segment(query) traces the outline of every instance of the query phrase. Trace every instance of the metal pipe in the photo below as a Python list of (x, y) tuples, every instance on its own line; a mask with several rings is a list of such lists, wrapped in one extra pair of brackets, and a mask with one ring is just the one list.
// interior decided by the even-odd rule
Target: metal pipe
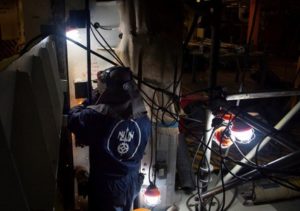
[[(300, 107), (300, 100), (281, 120), (276, 124), (274, 128), (278, 130), (282, 129), (285, 124), (289, 122), (292, 117), (299, 111)], [(243, 163), (247, 163), (247, 160), (251, 160), (255, 155), (258, 144), (257, 145), (253, 147), (251, 151), (240, 161)], [(269, 136), (265, 138), (260, 145), (259, 151), (260, 150), (271, 140), (271, 137)], [(238, 165), (236, 165), (231, 171), (233, 175), (238, 173), (241, 169), (242, 167)], [(233, 177), (232, 175), (228, 173), (223, 179), (224, 183), (226, 183)], [(222, 184), (219, 181), (218, 185)]]
[[(92, 94), (92, 88), (91, 71), (91, 52), (88, 50), (87, 53), (87, 86), (87, 91), (89, 102), (91, 102)], [(87, 49), (89, 49), (90, 49), (90, 14), (89, 4), (89, 0), (85, 0), (86, 19), (86, 33), (87, 45)]]
[(226, 96), (226, 100), (228, 101), (239, 100), (256, 99), (261, 98), (268, 98), (281, 97), (296, 96), (300, 95), (300, 90), (297, 90), (293, 91), (284, 91), (270, 92), (266, 92), (248, 93), (244, 93), (234, 94)]
[[(264, 166), (266, 168), (273, 168), (284, 167), (285, 169), (289, 167), (297, 166), (299, 165), (299, 161), (300, 151), (295, 151), (297, 152), (294, 152), (279, 158), (271, 162)], [(241, 180), (237, 178), (235, 178), (224, 184), (224, 186), (220, 185), (202, 194), (202, 196), (203, 200), (204, 200), (224, 191), (228, 190), (232, 188), (247, 182), (248, 181)], [(253, 170), (249, 172), (248, 172), (241, 176), (241, 177), (246, 178), (249, 180), (254, 180), (258, 179), (263, 175), (256, 169)], [(263, 170), (263, 169), (264, 168), (260, 169)]]

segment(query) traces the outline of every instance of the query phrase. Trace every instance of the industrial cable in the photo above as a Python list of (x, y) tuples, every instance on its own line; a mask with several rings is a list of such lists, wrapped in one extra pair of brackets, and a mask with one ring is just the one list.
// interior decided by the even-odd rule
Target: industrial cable
[(21, 57), (24, 54), (35, 44), (48, 36), (50, 34), (46, 34), (42, 33), (44, 34), (40, 34), (34, 37), (28, 41), (22, 49), (21, 49), (19, 54), (20, 54)]
[(228, 209), (231, 207), (235, 200), (237, 196), (238, 192), (238, 188), (236, 187), (235, 186), (233, 195), (230, 201), (226, 206), (224, 209), (224, 211), (230, 210)]
[(246, 158), (245, 154), (243, 153), (239, 147), (235, 142), (236, 141), (232, 140), (231, 136), (230, 138), (232, 142), (233, 143), (240, 154), (246, 161), (255, 165), (257, 165), (257, 163), (255, 163), (252, 161)]
[[(221, 172), (218, 173), (220, 174), (218, 174), (214, 185), (216, 186), (217, 185), (219, 181), (221, 176)], [(226, 157), (228, 155), (230, 148), (229, 146), (228, 149), (227, 148), (224, 154)]]
[(124, 66), (124, 65), (120, 58), (119, 57), (111, 47), (106, 40), (98, 30), (95, 25), (96, 24), (90, 23), (96, 31), (98, 34), (109, 48), (114, 55), (115, 55), (116, 59), (120, 62), (121, 66), (125, 67)]
[[(255, 159), (255, 163), (258, 167), (259, 166), (258, 161), (258, 156), (260, 147), (263, 142), (264, 139), (270, 135), (271, 134), (266, 134), (264, 138), (262, 138), (262, 140), (258, 143), (256, 147), (254, 159)], [(276, 133), (271, 133), (274, 135), (276, 135)]]
[[(201, 140), (200, 140), (197, 148), (195, 153), (193, 157), (191, 169), (191, 174), (194, 174), (193, 173), (193, 169), (194, 163), (195, 161), (199, 150), (202, 145), (203, 140), (204, 136), (202, 136)], [(196, 187), (197, 185), (193, 179), (193, 182)], [(192, 175), (191, 175), (191, 178), (193, 178)]]
[[(221, 156), (220, 159), (220, 176), (222, 188), (222, 201), (220, 209), (222, 211), (224, 210), (226, 194), (225, 192), (224, 181), (223, 167), (224, 161), (223, 157)], [(223, 141), (223, 139), (227, 130), (228, 130), (230, 125), (234, 118), (232, 118), (232, 115), (229, 119), (229, 121), (222, 134), (220, 139), (219, 152), (222, 155), (222, 150), (221, 146)], [(224, 115), (227, 113), (222, 114)]]
[[(222, 201), (220, 210), (222, 211), (224, 210), (225, 202), (225, 197), (226, 199), (225, 192), (225, 188), (224, 181), (223, 176), (224, 178), (223, 169), (223, 162), (224, 162), (223, 158), (221, 158), (220, 165), (221, 178), (222, 192)], [(219, 147), (220, 149), (221, 152), (221, 146)]]
[[(173, 105), (171, 100), (173, 99), (169, 99), (168, 104), (170, 105), (165, 105), (161, 106), (154, 102), (153, 103), (157, 108), (158, 109), (162, 111), (162, 116), (161, 120), (162, 124), (166, 126), (170, 126), (176, 123), (177, 121), (178, 123), (178, 114), (172, 113), (172, 117), (176, 116), (175, 121), (174, 123), (166, 124), (164, 121), (164, 117), (165, 113), (169, 113), (170, 115), (171, 111), (168, 110), (169, 106)], [(150, 101), (151, 101), (151, 98), (147, 95), (143, 89), (140, 89), (141, 93)], [(148, 106), (151, 107), (150, 103), (144, 98), (145, 101)], [(167, 86), (164, 90), (168, 89), (168, 88), (173, 85), (171, 84)], [(157, 91), (159, 90), (157, 89), (153, 89)], [(162, 92), (163, 94), (163, 91)]]
[(94, 26), (103, 30), (105, 30), (109, 31), (114, 30), (112, 29), (118, 27), (116, 26), (112, 26), (110, 27), (101, 25), (99, 22), (95, 22), (94, 25)]
[[(197, 173), (197, 186), (198, 196), (200, 200), (201, 206), (202, 208), (206, 209), (201, 196), (202, 192), (202, 189), (208, 187), (208, 184), (211, 178), (210, 164), (206, 157), (206, 152), (208, 148), (208, 146), (212, 140), (213, 138), (213, 136), (217, 127), (215, 126), (214, 126), (212, 131), (208, 140), (208, 142), (203, 151), (203, 154), (200, 162), (199, 163)], [(208, 173), (207, 179), (208, 177), (207, 181), (204, 181), (199, 179), (200, 175), (201, 166), (203, 166), (203, 162), (205, 161), (207, 168), (207, 175)], [(199, 187), (199, 181), (201, 181), (201, 187)], [(221, 137), (221, 141), (222, 139), (224, 137)], [(205, 183), (204, 187), (203, 184), (203, 183)], [(202, 142), (203, 144), (203, 140), (202, 138)], [(226, 113), (222, 114), (225, 115), (225, 114)], [(221, 147), (221, 142), (220, 145)], [(207, 132), (206, 130), (205, 132)], [(206, 169), (205, 170), (206, 172)]]
[[(263, 170), (264, 172), (269, 171), (274, 172), (276, 171), (277, 173), (290, 174), (298, 173), (299, 174), (296, 170), (296, 172), (292, 170), (282, 169), (277, 169), (266, 167), (263, 165), (261, 165), (258, 163), (259, 161), (258, 157), (259, 153), (260, 146), (262, 143), (262, 141), (261, 141), (257, 144), (255, 153), (254, 157), (255, 161), (255, 165), (257, 166), (259, 171)], [(279, 131), (274, 132), (276, 133), (272, 133), (272, 135), (277, 135), (275, 134)], [(271, 134), (267, 134), (265, 137), (269, 136)], [(264, 139), (265, 138), (261, 139), (264, 140)]]
[(91, 30), (91, 31), (95, 39), (101, 47), (107, 51), (117, 62), (119, 62), (120, 65), (123, 66), (122, 63), (118, 58), (119, 57), (114, 56), (116, 55), (114, 54), (103, 45), (97, 37), (92, 27)]
[[(265, 177), (273, 182), (278, 184), (282, 186), (296, 191), (300, 191), (300, 187), (294, 184), (293, 184), (286, 180), (279, 177), (273, 176), (275, 175), (270, 176), (265, 173), (265, 171), (267, 169), (262, 168), (264, 171), (260, 171), (261, 174)], [(258, 154), (260, 146), (262, 142), (261, 142), (257, 145), (255, 155), (255, 160), (257, 166), (258, 164)]]
[[(153, 139), (154, 141), (152, 128), (151, 126), (151, 132), (150, 136), (151, 138), (150, 153), (150, 161), (148, 171), (148, 176), (149, 184), (152, 184), (151, 175), (151, 171), (153, 159)], [(151, 125), (153, 124), (153, 112), (151, 111), (150, 117)], [(154, 91), (152, 102), (154, 102), (154, 99), (156, 91)]]
[[(164, 119), (165, 119), (164, 117), (166, 113), (166, 110), (168, 110), (170, 106), (174, 105), (174, 101), (178, 101), (179, 97), (176, 93), (177, 88), (181, 81), (181, 75), (177, 81), (178, 69), (178, 67), (177, 62), (178, 64), (177, 57), (177, 53), (176, 55), (174, 70), (174, 75), (173, 82), (164, 88), (162, 94), (161, 99), (162, 97), (162, 103), (160, 104), (164, 105), (164, 111), (163, 109), (161, 120), (162, 118), (162, 124), (165, 126), (169, 127), (175, 124), (176, 122), (171, 123), (167, 124)], [(164, 102), (164, 98), (163, 94), (165, 94), (169, 88), (173, 87), (173, 92), (168, 94), (169, 98), (169, 99), (165, 105)], [(177, 116), (179, 115), (177, 114), (176, 114)], [(181, 72), (182, 74), (182, 71)]]
[(154, 184), (156, 184), (157, 170), (158, 170), (157, 167), (157, 163), (158, 161), (157, 156), (158, 152), (157, 151), (158, 147), (157, 149), (158, 141), (158, 115), (159, 111), (158, 109), (156, 115), (157, 117), (155, 121), (155, 146), (154, 144), (155, 148), (154, 147), (155, 151), (155, 167), (154, 180)]
[[(223, 165), (226, 171), (233, 176), (233, 177), (242, 181), (248, 182), (249, 180), (246, 178), (244, 178), (233, 173), (231, 171), (228, 167), (226, 163), (224, 162), (223, 161)], [(217, 185), (221, 177), (221, 172), (219, 172), (218, 176), (218, 180), (217, 178), (215, 185)], [(228, 150), (224, 153), (227, 153), (228, 152), (230, 148), (228, 148)]]
[[(154, 107), (152, 106), (156, 106), (156, 110), (155, 108), (156, 111), (157, 109), (160, 110), (165, 111), (170, 114), (174, 115), (178, 115), (176, 114), (175, 114), (170, 111), (169, 111), (162, 106), (159, 105), (154, 102), (153, 101), (153, 105), (151, 105), (151, 103), (147, 101), (149, 100), (151, 101), (150, 97), (141, 89), (141, 91), (140, 89), (141, 93), (147, 98), (146, 100), (143, 96), (144, 103), (145, 101), (146, 103), (149, 107), (154, 109)], [(178, 119), (176, 118), (173, 119), (178, 122)]]
[(195, 197), (198, 193), (195, 193), (193, 194), (187, 198), (186, 202), (186, 206), (189, 210), (190, 211), (194, 211), (189, 207), (193, 206), (197, 206), (197, 204), (193, 205), (189, 205), (190, 200)]
[(232, 172), (227, 166), (225, 162), (224, 161), (223, 165), (225, 169), (226, 169), (228, 173), (232, 175), (233, 177), (242, 181), (248, 182), (249, 180), (249, 179), (239, 176), (233, 173)]
[(217, 204), (217, 206), (216, 211), (218, 211), (220, 208), (220, 200), (215, 196), (214, 196), (210, 199), (208, 211), (211, 211), (212, 204), (214, 199), (216, 200)]

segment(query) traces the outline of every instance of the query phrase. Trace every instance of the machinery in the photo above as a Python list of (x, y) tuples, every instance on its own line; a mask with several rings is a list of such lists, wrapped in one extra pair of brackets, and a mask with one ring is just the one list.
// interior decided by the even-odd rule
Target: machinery
[(62, 83), (59, 77), (55, 43), (50, 37), (47, 37), (19, 58), (14, 61), (5, 69), (0, 72), (0, 81), (1, 90), (0, 94), (1, 104), (0, 114), (1, 148), (1, 163), (5, 170), (1, 174), (1, 195), (0, 210), (52, 210), (57, 194), (57, 175), (58, 169), (60, 140), (62, 123), (63, 103), (63, 89)]

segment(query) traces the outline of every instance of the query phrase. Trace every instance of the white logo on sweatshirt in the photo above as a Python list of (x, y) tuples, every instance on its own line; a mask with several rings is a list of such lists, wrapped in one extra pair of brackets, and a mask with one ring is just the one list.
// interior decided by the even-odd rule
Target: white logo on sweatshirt
[[(122, 123), (124, 123), (124, 120), (120, 120), (114, 127), (108, 139), (107, 145), (107, 149), (113, 154), (117, 157), (121, 157), (121, 160), (125, 159), (129, 159), (133, 157), (136, 153), (140, 145), (141, 139), (141, 133), (140, 129), (138, 125), (134, 120), (130, 120), (131, 124), (133, 123), (135, 127), (134, 128), (136, 129), (132, 130), (128, 128), (130, 127), (125, 127), (127, 128), (119, 131), (118, 128), (122, 127)], [(118, 140), (120, 142), (118, 143), (110, 141), (112, 137), (116, 137), (115, 138), (114, 140)], [(130, 149), (130, 146), (135, 148), (134, 151)], [(134, 140), (136, 140), (135, 143), (129, 144)], [(131, 155), (128, 153), (131, 150)], [(136, 135), (139, 137), (135, 138), (135, 136)], [(118, 135), (116, 133), (118, 131)], [(115, 145), (115, 147), (112, 146)], [(137, 134), (134, 133), (136, 132)]]

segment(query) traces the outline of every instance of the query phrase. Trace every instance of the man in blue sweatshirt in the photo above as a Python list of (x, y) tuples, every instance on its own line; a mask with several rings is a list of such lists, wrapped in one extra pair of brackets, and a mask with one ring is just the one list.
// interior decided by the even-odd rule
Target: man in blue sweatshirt
[(135, 83), (132, 77), (132, 73), (129, 68), (115, 66), (98, 73), (98, 98), (91, 103), (86, 102), (71, 109), (69, 117), (69, 128), (75, 135), (77, 145), (89, 146), (90, 165), (89, 184), (88, 192), (89, 210), (102, 211), (129, 211), (132, 206), (132, 202), (140, 190), (143, 180), (143, 175), (139, 173), (140, 162), (143, 156), (144, 151), (151, 132), (151, 125), (144, 106), (143, 100)]

